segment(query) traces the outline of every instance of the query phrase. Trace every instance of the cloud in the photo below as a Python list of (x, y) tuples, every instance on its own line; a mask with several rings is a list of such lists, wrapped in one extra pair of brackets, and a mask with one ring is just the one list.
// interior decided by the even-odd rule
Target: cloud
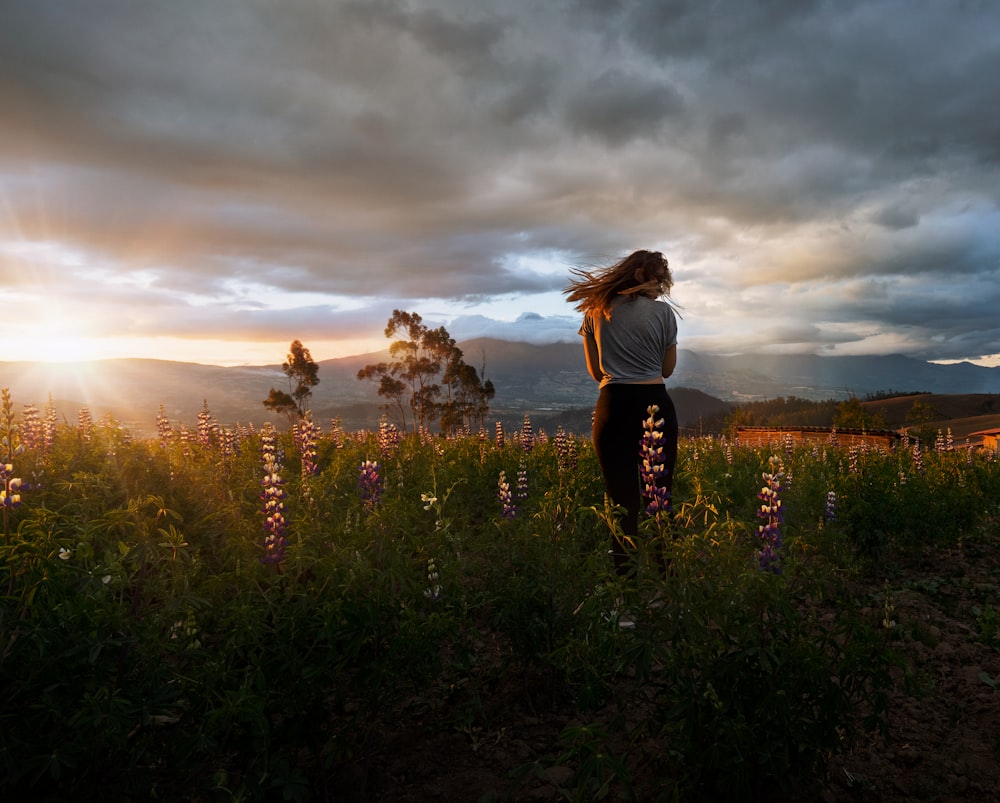
[(752, 347), (840, 353), (846, 348), (895, 349), (926, 359), (960, 359), (1000, 353), (995, 317), (1000, 248), (1000, 103), (1000, 54), (993, 41), (1000, 9), (985, 3), (915, 4), (900, 0), (702, 2), (698, 0), (566, 0), (473, 5), (457, 0), (239, 1), (149, 3), (97, 0), (84, 4), (8, 3), (0, 36), (0, 243), (0, 297), (12, 314), (50, 304), (106, 333), (218, 338), (378, 336), (394, 308), (418, 311), (464, 333), (531, 340), (576, 338), (576, 315), (559, 294), (572, 266), (602, 264), (640, 247), (661, 249), (670, 257), (684, 314), (680, 341), (723, 352)]
[(523, 313), (512, 321), (498, 320), (479, 315), (454, 317), (447, 325), (449, 333), (458, 341), (484, 337), (539, 344), (559, 342), (579, 342), (578, 332), (581, 321), (569, 316), (545, 316), (535, 313)]

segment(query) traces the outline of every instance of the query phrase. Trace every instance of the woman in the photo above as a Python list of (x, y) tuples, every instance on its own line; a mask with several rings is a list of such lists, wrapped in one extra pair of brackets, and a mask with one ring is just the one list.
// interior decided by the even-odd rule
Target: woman
[(662, 380), (673, 373), (676, 362), (677, 322), (672, 306), (659, 298), (668, 295), (673, 283), (667, 260), (658, 252), (639, 250), (605, 269), (594, 272), (574, 268), (575, 278), (564, 292), (585, 316), (579, 333), (583, 336), (588, 373), (601, 384), (593, 422), (593, 442), (610, 499), (625, 510), (621, 523), (624, 540), (614, 536), (611, 549), (617, 574), (627, 576), (633, 572), (626, 545), (637, 536), (642, 497), (640, 482), (640, 452), (644, 420), (649, 418), (648, 407), (658, 406), (657, 418), (663, 418), (663, 486), (670, 491), (677, 457), (678, 424), (675, 409)]

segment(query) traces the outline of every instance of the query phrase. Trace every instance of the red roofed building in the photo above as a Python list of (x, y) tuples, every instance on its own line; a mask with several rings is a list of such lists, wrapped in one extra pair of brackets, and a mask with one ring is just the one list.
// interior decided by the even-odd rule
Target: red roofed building
[(1000, 439), (1000, 428), (994, 428), (970, 433), (969, 438), (982, 437), (982, 445), (985, 450), (996, 452), (1000, 452), (1000, 445), (998, 445), (998, 439)]
[(746, 446), (778, 446), (788, 443), (797, 444), (819, 444), (849, 447), (864, 444), (874, 447), (890, 448), (901, 440), (900, 432), (889, 430), (838, 429), (826, 427), (793, 427), (739, 426), (735, 432), (740, 444)]

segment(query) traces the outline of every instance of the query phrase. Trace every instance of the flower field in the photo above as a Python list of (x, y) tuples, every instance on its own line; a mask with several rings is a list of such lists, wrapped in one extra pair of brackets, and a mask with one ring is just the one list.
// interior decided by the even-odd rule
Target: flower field
[[(891, 743), (895, 698), (925, 692), (930, 678), (904, 660), (903, 647), (921, 625), (905, 616), (909, 569), (999, 539), (1000, 467), (994, 455), (908, 443), (891, 452), (839, 445), (746, 447), (723, 438), (682, 441), (671, 504), (654, 492), (636, 551), (637, 577), (627, 582), (614, 575), (607, 553), (616, 512), (607, 506), (590, 439), (562, 432), (489, 431), (452, 438), (402, 434), (389, 424), (367, 433), (306, 421), (287, 432), (263, 427), (220, 428), (206, 409), (192, 431), (158, 416), (158, 438), (139, 440), (113, 421), (93, 422), (85, 409), (72, 424), (16, 404), (5, 389), (1, 414), (3, 521), (0, 624), (0, 798), (7, 800), (522, 800), (812, 800), (829, 786), (829, 767), (876, 738)], [(496, 775), (454, 787), (419, 763), (386, 760), (400, 734), (489, 756)], [(996, 562), (968, 593), (971, 605), (950, 611), (980, 655), (1000, 656)], [(554, 719), (561, 723), (553, 744), (526, 732)], [(661, 547), (670, 563), (666, 581), (654, 567)], [(995, 690), (1000, 674), (983, 670), (982, 687)], [(617, 626), (626, 608), (636, 627)]]

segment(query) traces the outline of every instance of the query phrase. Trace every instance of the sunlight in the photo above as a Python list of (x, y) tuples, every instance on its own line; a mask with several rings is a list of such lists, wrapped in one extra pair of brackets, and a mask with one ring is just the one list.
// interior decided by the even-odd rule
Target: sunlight
[(22, 347), (17, 355), (17, 360), (29, 362), (64, 363), (75, 363), (101, 359), (93, 339), (71, 335), (44, 335), (30, 334), (22, 342)]

